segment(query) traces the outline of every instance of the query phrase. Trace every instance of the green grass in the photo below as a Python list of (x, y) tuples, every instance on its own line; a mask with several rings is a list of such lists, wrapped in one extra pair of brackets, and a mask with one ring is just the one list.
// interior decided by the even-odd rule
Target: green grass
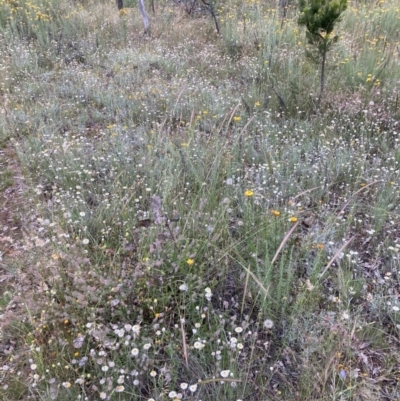
[[(151, 14), (151, 36), (143, 35), (140, 15), (134, 7), (119, 15), (114, 3), (88, 1), (76, 4), (65, 1), (5, 2), (0, 2), (0, 52), (6, 55), (0, 62), (0, 96), (7, 100), (4, 114), (0, 114), (0, 137), (17, 151), (26, 183), (24, 255), (13, 261), (13, 280), (1, 302), (1, 345), (16, 341), (10, 352), (0, 354), (0, 397), (5, 400), (74, 400), (78, 399), (139, 400), (371, 400), (399, 398), (399, 218), (399, 53), (400, 12), (395, 0), (386, 0), (380, 7), (363, 2), (352, 2), (338, 27), (339, 41), (327, 56), (326, 91), (318, 114), (314, 113), (319, 88), (318, 67), (305, 57), (305, 32), (297, 26), (297, 9), (291, 6), (284, 21), (273, 4), (255, 1), (217, 3), (222, 33), (215, 34), (212, 18), (186, 15), (184, 9), (167, 2), (156, 5), (156, 15)], [(15, 310), (5, 311), (11, 300), (16, 300)], [(5, 254), (1, 267), (11, 263)]]
[(8, 170), (5, 170), (5, 171), (0, 172), (0, 190), (4, 190), (9, 187), (13, 184), (13, 175), (12, 171)]

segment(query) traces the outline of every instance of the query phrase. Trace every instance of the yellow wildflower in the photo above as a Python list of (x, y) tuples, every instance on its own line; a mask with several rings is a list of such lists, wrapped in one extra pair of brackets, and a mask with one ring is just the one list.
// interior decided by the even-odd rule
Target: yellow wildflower
[(244, 194), (244, 196), (248, 197), (252, 197), (254, 194), (255, 193), (251, 190), (246, 190)]
[(186, 260), (186, 263), (190, 266), (194, 264), (194, 259), (190, 258)]

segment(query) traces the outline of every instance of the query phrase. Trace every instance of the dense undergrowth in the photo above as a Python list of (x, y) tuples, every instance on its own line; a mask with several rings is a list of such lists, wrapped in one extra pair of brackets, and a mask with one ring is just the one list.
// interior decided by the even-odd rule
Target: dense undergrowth
[(305, 32), (297, 25), (298, 11), (292, 4), (284, 17), (274, 2), (232, 0), (215, 4), (222, 33), (217, 36), (212, 18), (202, 12), (187, 14), (184, 5), (171, 2), (158, 3), (151, 17), (151, 36), (144, 35), (137, 8), (116, 9), (114, 2), (47, 0), (0, 0), (0, 48), (1, 144), (16, 149), (27, 184), (24, 224), (24, 258), (2, 257), (1, 305), (0, 394), (3, 400), (216, 400), (395, 400), (400, 398), (399, 202), (400, 124), (400, 10), (396, 0), (351, 1), (338, 28), (339, 41), (328, 55), (325, 94), (319, 109), (316, 104), (319, 91), (319, 68), (305, 56)]

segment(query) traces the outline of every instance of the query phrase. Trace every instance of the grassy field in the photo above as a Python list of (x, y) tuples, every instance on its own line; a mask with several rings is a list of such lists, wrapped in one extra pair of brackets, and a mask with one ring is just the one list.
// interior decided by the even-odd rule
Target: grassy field
[(114, 1), (30, 0), (0, 0), (0, 168), (0, 231), (0, 399), (5, 400), (90, 400), (365, 401), (400, 400), (400, 9), (398, 0), (351, 0), (336, 30), (339, 39), (327, 56), (325, 93), (318, 109), (319, 66), (306, 57), (306, 32), (297, 23), (299, 13), (293, 1), (284, 18), (275, 1), (215, 1), (220, 35), (209, 13), (195, 9), (189, 16), (184, 6), (170, 1), (155, 2), (155, 14), (147, 2), (151, 26), (150, 36), (144, 33), (136, 2), (119, 12)]

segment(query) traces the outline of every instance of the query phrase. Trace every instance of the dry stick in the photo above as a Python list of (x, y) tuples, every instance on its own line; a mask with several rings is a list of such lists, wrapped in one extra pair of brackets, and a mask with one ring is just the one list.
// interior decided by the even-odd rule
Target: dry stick
[(168, 230), (173, 241), (173, 242), (175, 249), (178, 253), (179, 255), (179, 251), (180, 251), (177, 243), (177, 239), (176, 239), (174, 234), (171, 228), (170, 224), (170, 220), (166, 218), (166, 224), (165, 224)]
[(355, 332), (357, 325), (357, 318), (356, 316), (353, 327), (351, 332), (350, 339), (353, 339), (354, 337)]
[(239, 379), (223, 378), (214, 378), (212, 379), (208, 379), (199, 381), (196, 383), (200, 385), (202, 384), (206, 384), (216, 382), (241, 382), (243, 381)]
[(243, 138), (242, 140), (243, 135), (245, 132), (247, 128), (251, 122), (254, 118), (254, 117), (255, 116), (251, 117), (242, 129), (238, 137), (240, 153), (242, 150), (242, 144)]
[[(124, 211), (128, 204), (135, 194), (134, 191), (131, 196), (130, 196), (122, 207), (121, 212), (122, 213)], [(118, 178), (125, 172), (124, 170), (120, 172), (114, 180), (114, 183), (117, 182)], [(129, 189), (133, 189), (133, 187), (137, 184), (133, 184)]]
[(284, 237), (273, 258), (271, 262), (272, 265), (275, 262), (281, 251), (299, 224), (301, 222), (297, 221), (289, 231)]
[(187, 350), (186, 337), (184, 327), (184, 319), (182, 318), (180, 319), (181, 325), (182, 343), (183, 352), (185, 360), (185, 364), (188, 369), (188, 355)]
[(245, 131), (250, 123), (251, 123), (255, 116), (254, 116), (252, 117), (251, 117), (241, 131), (239, 135), (239, 137), (242, 136), (242, 135)]
[[(233, 110), (230, 116), (228, 123), (228, 127), (237, 109), (240, 105), (240, 102)], [(216, 159), (215, 159), (211, 166), (208, 173), (206, 177), (206, 180), (208, 180), (208, 178), (211, 173), (212, 172), (214, 163)], [(218, 155), (222, 154), (225, 148), (223, 145), (218, 153)], [(224, 119), (223, 123), (222, 122), (221, 129), (218, 131), (221, 132), (223, 124), (226, 119)], [(226, 136), (225, 143), (229, 140), (227, 138)], [(210, 139), (211, 141), (211, 136)]]
[(335, 362), (337, 358), (337, 355), (333, 355), (329, 360), (327, 363), (327, 367), (325, 369), (323, 373), (324, 377), (324, 383), (326, 384), (328, 380), (329, 374), (331, 373), (330, 369)]
[[(186, 88), (186, 86), (182, 88), (182, 89), (179, 93), (173, 109), (172, 112), (173, 113), (174, 113), (181, 97)], [(165, 125), (169, 117), (168, 115), (167, 115), (164, 120), (162, 124), (161, 125), (159, 132), (161, 133), (161, 132)]]
[(307, 193), (317, 189), (322, 188), (319, 186), (317, 187), (315, 187), (304, 191), (298, 194), (292, 198), (290, 199), (293, 200)]
[(266, 156), (268, 167), (269, 172), (272, 177), (274, 174), (274, 170), (272, 164), (271, 156), (271, 152), (267, 152), (266, 155)]
[(217, 129), (217, 133), (220, 135), (222, 133), (222, 129), (226, 120), (227, 117), (225, 116), (222, 122)]
[[(235, 247), (241, 244), (245, 243), (245, 241), (247, 241), (250, 236), (249, 234), (248, 236), (244, 237), (245, 238), (231, 245), (226, 248), (226, 252), (220, 257), (217, 260), (217, 262), (219, 262), (224, 258), (227, 256), (228, 256), (230, 251), (234, 250)], [(252, 235), (256, 235), (264, 230), (264, 225), (263, 227), (260, 223), (261, 228), (256, 230), (252, 232)]]
[(265, 288), (263, 285), (257, 278), (249, 269), (244, 266), (242, 266), (253, 279), (258, 285), (263, 292), (266, 297), (268, 296), (269, 288), (271, 286), (268, 286), (268, 288)]
[(175, 110), (179, 102), (180, 98), (185, 90), (186, 88), (186, 86), (184, 86), (178, 95), (178, 96), (173, 109), (173, 112), (175, 112)]
[(233, 110), (230, 116), (227, 126), (227, 131), (225, 132), (228, 132), (229, 127), (236, 111), (239, 108), (240, 104), (239, 102), (238, 104)]
[[(229, 252), (239, 245), (245, 243), (247, 240), (249, 236), (233, 244), (228, 247), (226, 252), (216, 261), (219, 262), (224, 258), (229, 255)], [(253, 232), (252, 231), (252, 235), (256, 235), (264, 230), (264, 227), (260, 228), (260, 229)]]
[(227, 115), (225, 115), (223, 120), (219, 125), (216, 130), (217, 135), (221, 135), (222, 134), (222, 130), (225, 122), (227, 118)]
[(190, 119), (190, 123), (189, 124), (191, 129), (193, 127), (195, 114), (194, 110), (193, 108)]
[[(240, 105), (240, 103), (237, 103), (239, 104), (235, 107), (230, 115), (229, 120), (227, 126), (228, 127), (227, 130), (228, 130), (230, 124), (236, 111)], [(220, 134), (222, 130), (222, 128), (226, 120), (226, 118), (225, 117), (222, 123), (221, 122), (221, 127), (218, 131)]]
[(377, 180), (363, 187), (356, 191), (344, 205), (340, 211), (339, 211), (338, 215), (340, 215), (348, 205), (352, 199), (354, 197), (359, 193), (365, 189), (381, 181), (382, 180)]
[(247, 291), (248, 284), (250, 272), (248, 270), (247, 272), (245, 282), (245, 284), (243, 296), (241, 308), (241, 315), (243, 315), (244, 306), (245, 302), (245, 299)]
[(355, 237), (356, 236), (353, 236), (340, 248), (329, 262), (320, 276), (321, 279), (330, 267), (335, 261), (346, 247), (350, 244)]

